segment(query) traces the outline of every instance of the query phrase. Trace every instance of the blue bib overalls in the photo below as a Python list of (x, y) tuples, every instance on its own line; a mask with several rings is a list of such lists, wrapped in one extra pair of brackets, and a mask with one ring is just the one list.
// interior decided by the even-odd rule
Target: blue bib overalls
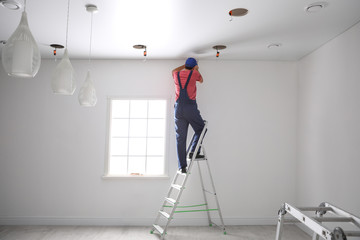
[(187, 167), (186, 154), (186, 142), (188, 129), (189, 123), (193, 129), (195, 133), (194, 140), (190, 150), (192, 153), (195, 149), (200, 136), (205, 124), (203, 120), (197, 107), (196, 101), (189, 98), (187, 91), (187, 87), (191, 78), (193, 71), (191, 71), (185, 85), (182, 89), (180, 78), (180, 72), (177, 73), (178, 81), (180, 89), (179, 96), (175, 104), (175, 123), (176, 137), (179, 168)]

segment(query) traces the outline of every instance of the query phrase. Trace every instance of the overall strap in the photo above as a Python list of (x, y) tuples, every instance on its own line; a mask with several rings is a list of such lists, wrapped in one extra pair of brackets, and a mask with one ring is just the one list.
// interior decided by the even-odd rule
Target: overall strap
[(180, 71), (178, 71), (177, 74), (178, 78), (178, 82), (180, 89), (183, 89), (181, 85), (180, 76)]
[(192, 72), (190, 72), (185, 85), (184, 88), (182, 88), (180, 78), (180, 72), (179, 70), (177, 74), (178, 78), (178, 81), (180, 89), (186, 89), (188, 85), (193, 72), (193, 70), (190, 71)]
[(187, 89), (187, 87), (191, 78), (193, 71), (192, 69), (191, 72), (190, 72), (186, 83), (184, 89)]

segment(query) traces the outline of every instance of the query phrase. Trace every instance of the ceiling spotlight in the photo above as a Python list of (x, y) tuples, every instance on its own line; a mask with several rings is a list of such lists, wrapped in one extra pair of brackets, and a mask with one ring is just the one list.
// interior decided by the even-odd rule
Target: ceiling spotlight
[(267, 47), (267, 48), (272, 49), (277, 48), (282, 46), (282, 44), (280, 43), (271, 43), (273, 44), (269, 44)]
[(222, 50), (226, 48), (226, 46), (224, 45), (217, 45), (213, 46), (213, 49), (217, 50), (216, 57), (218, 58), (220, 54), (219, 50)]
[(14, 0), (0, 0), (0, 5), (2, 5), (2, 6), (11, 10), (17, 10), (21, 8), (22, 6), (23, 5), (19, 2)]
[(307, 6), (306, 6), (304, 10), (309, 13), (314, 13), (319, 11), (328, 6), (328, 3), (326, 2), (316, 2), (311, 4)]
[(230, 18), (231, 16), (230, 20), (231, 22), (233, 18), (231, 17), (237, 17), (244, 16), (248, 14), (248, 10), (244, 8), (236, 8), (229, 11)]

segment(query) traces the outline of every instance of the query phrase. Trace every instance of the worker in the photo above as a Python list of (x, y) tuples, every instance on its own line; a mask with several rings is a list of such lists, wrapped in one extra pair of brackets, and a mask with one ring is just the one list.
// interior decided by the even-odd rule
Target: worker
[[(174, 117), (175, 121), (176, 139), (179, 170), (182, 174), (187, 172), (186, 149), (186, 142), (188, 129), (189, 123), (195, 132), (193, 143), (190, 149), (189, 157), (192, 158), (194, 152), (202, 131), (205, 125), (197, 106), (196, 99), (196, 82), (202, 83), (203, 79), (199, 71), (199, 67), (196, 60), (193, 58), (188, 58), (185, 63), (185, 64), (176, 68), (171, 72), (174, 80), (175, 86), (176, 99)], [(200, 154), (200, 148), (196, 154), (196, 158), (203, 158), (204, 156)]]

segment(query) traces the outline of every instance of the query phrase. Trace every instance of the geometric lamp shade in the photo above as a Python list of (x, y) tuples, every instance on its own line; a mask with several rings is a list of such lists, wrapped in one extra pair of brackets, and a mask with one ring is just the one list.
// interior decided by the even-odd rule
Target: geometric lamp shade
[(2, 50), (2, 63), (4, 68), (6, 72), (9, 76), (24, 77), (34, 77), (37, 73), (40, 67), (41, 61), (41, 55), (35, 40), (31, 33), (29, 28), (27, 18), (27, 14), (23, 10), (21, 19), (19, 25), (15, 31), (8, 40)]
[(96, 91), (90, 76), (90, 70), (88, 70), (87, 74), (86, 79), (82, 87), (79, 92), (78, 99), (81, 106), (90, 107), (95, 106), (97, 102), (97, 100)]
[(53, 76), (51, 85), (54, 94), (69, 95), (73, 95), (74, 92), (76, 88), (76, 84), (74, 76), (74, 70), (69, 59), (68, 54), (67, 48), (66, 48), (62, 59), (56, 68)]

